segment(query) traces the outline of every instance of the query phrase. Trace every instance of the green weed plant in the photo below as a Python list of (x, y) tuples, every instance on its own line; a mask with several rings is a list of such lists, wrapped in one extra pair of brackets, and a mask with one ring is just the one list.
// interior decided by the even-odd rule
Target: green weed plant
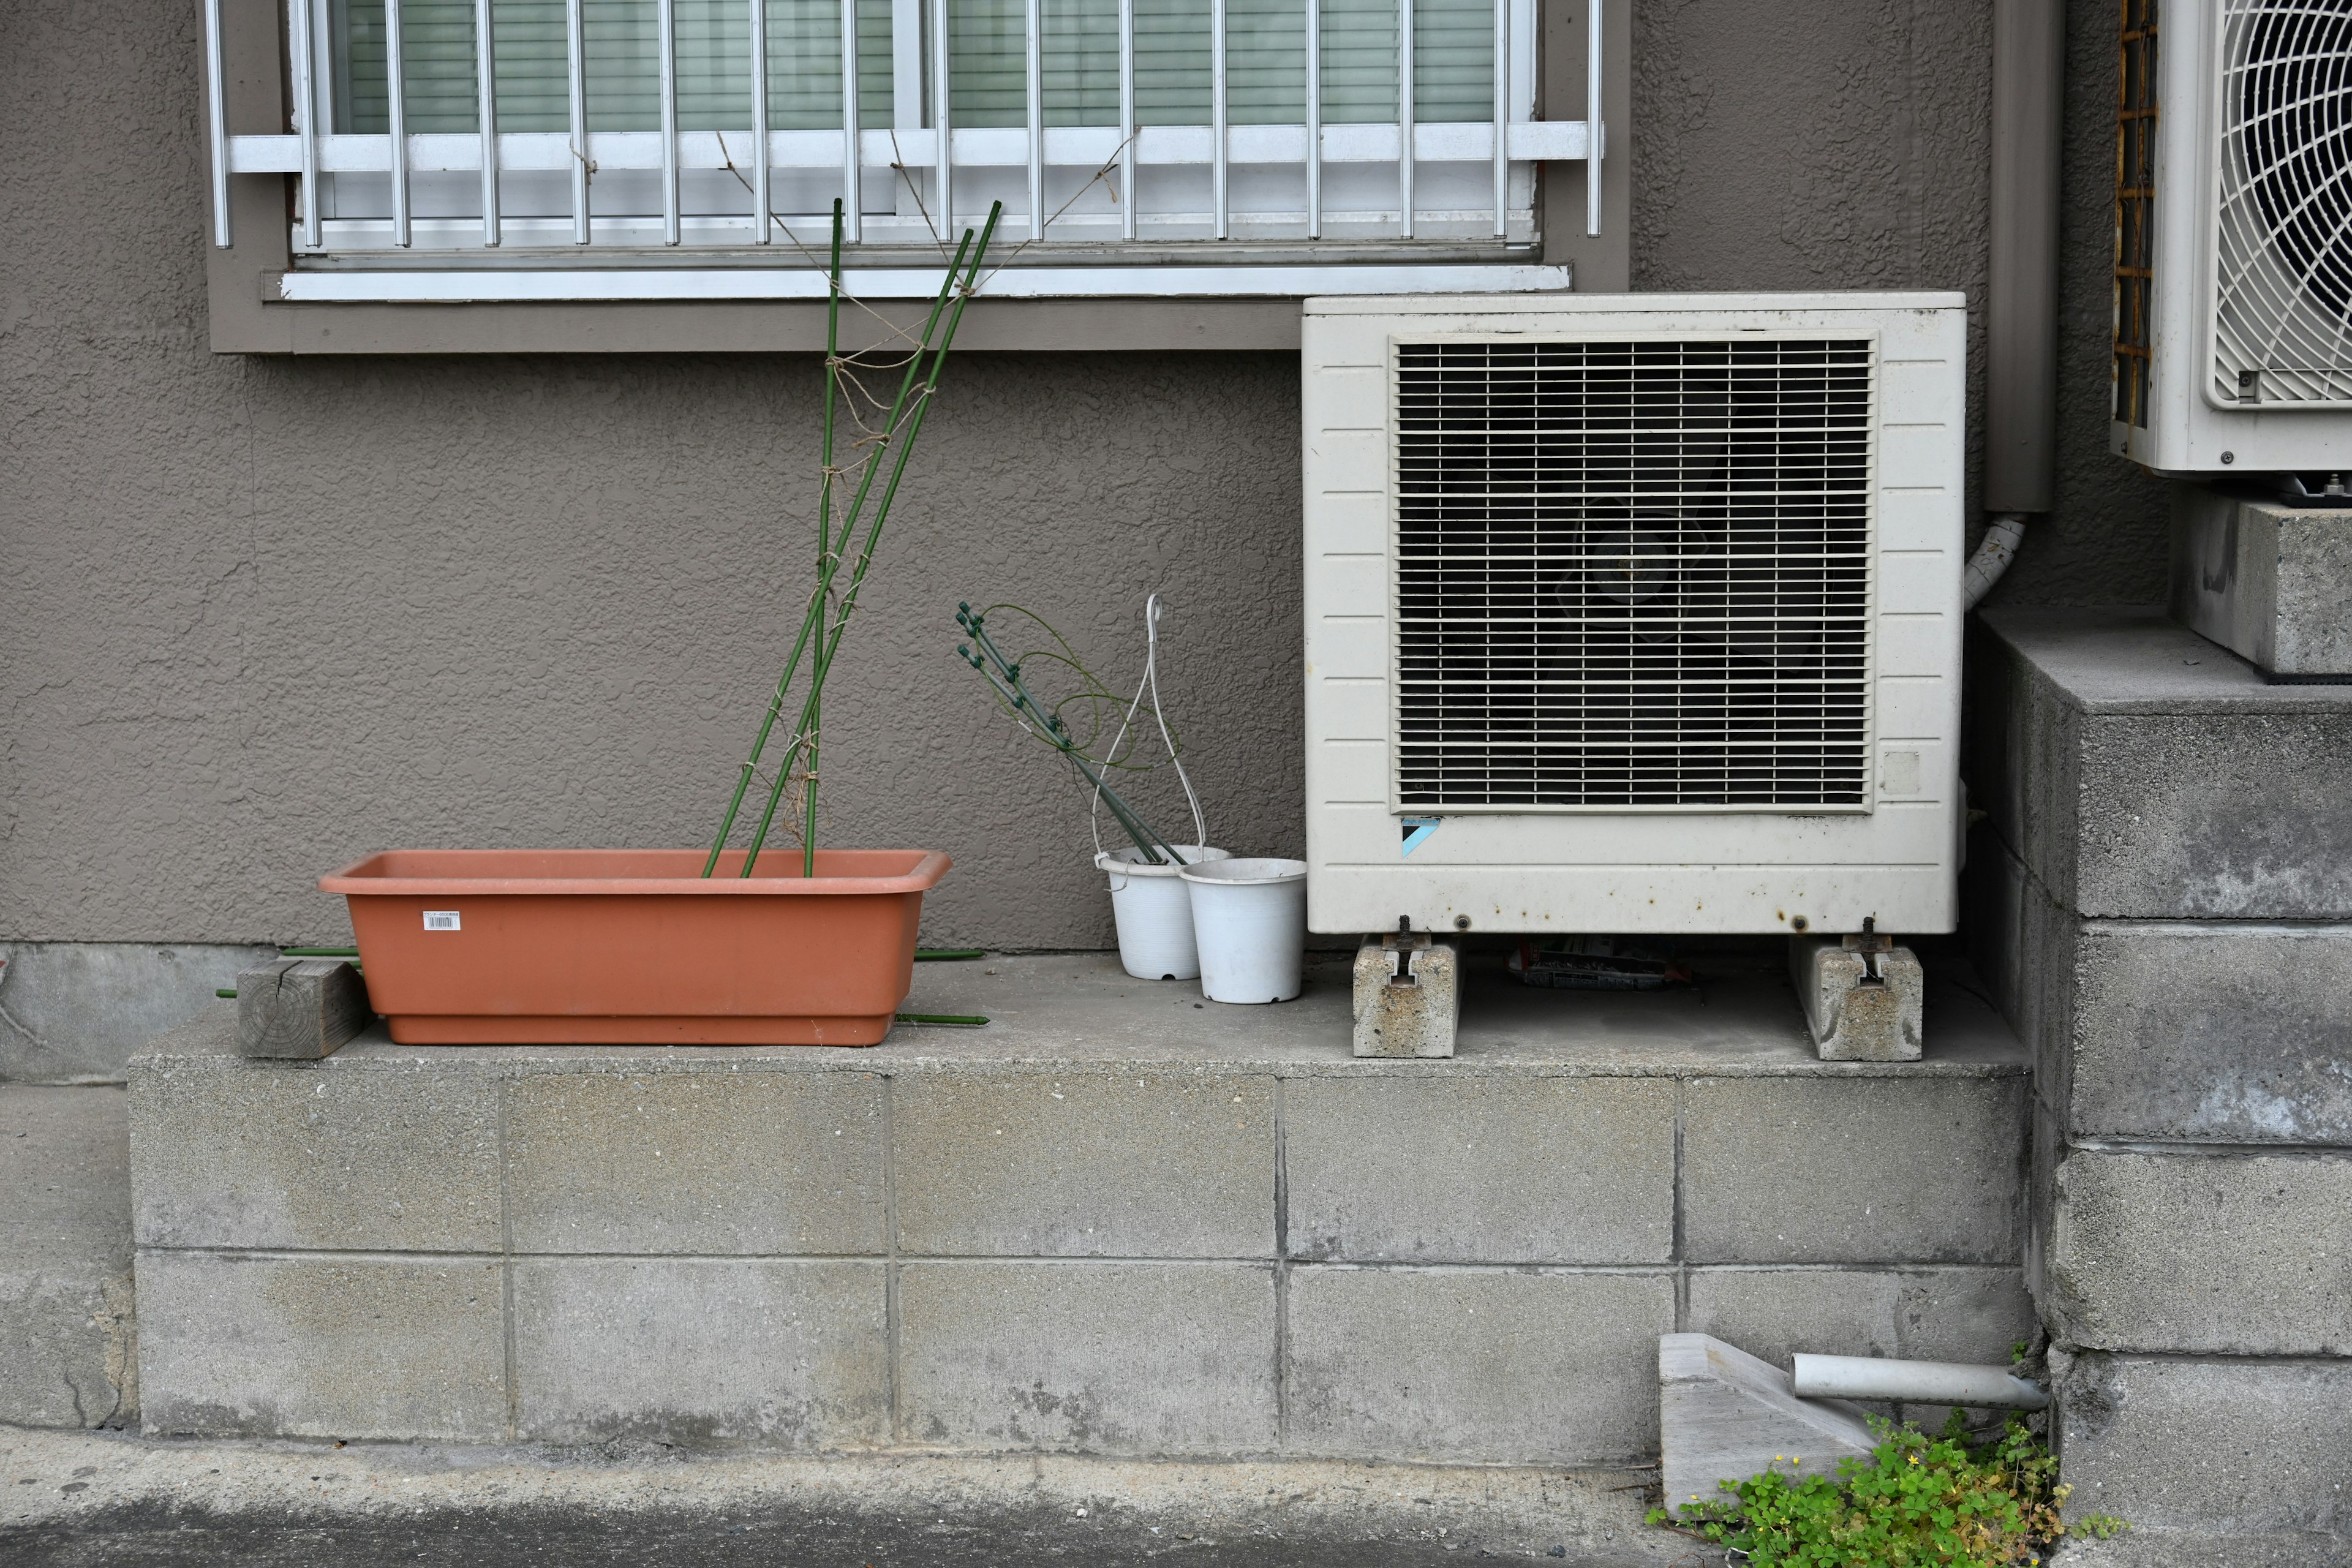
[(2057, 1480), (2057, 1461), (2021, 1417), (2011, 1415), (2000, 1433), (1981, 1443), (1972, 1443), (1961, 1413), (1955, 1409), (1937, 1437), (1873, 1416), (1870, 1426), (1879, 1439), (1871, 1458), (1839, 1460), (1836, 1475), (1801, 1475), (1801, 1457), (1790, 1456), (1791, 1474), (1771, 1469), (1741, 1482), (1720, 1482), (1725, 1496), (1683, 1504), (1679, 1521), (1664, 1509), (1652, 1510), (1648, 1520), (1713, 1542), (1750, 1568), (2032, 1568), (2067, 1533), (2105, 1538), (2126, 1527), (2122, 1520), (2093, 1515), (2067, 1523), (2060, 1511), (2069, 1489)]

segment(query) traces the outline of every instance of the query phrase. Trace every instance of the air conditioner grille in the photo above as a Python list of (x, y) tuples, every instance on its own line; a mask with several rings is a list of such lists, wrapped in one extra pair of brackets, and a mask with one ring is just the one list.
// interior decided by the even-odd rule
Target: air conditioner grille
[(2352, 0), (2224, 0), (2220, 59), (2221, 150), (2215, 284), (2214, 395), (2226, 403), (2352, 406)]
[(1452, 341), (1397, 345), (1395, 380), (1397, 791), (1405, 808), (1847, 809), (1868, 805), (1874, 382), (1872, 339), (1731, 339), (1600, 342)]

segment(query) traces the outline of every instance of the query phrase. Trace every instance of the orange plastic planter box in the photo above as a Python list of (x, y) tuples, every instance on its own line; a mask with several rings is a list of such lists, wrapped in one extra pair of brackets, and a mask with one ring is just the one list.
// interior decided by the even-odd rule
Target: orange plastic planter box
[(922, 896), (951, 866), (946, 854), (916, 850), (819, 850), (814, 878), (802, 878), (798, 850), (766, 853), (751, 879), (730, 874), (743, 860), (732, 853), (710, 879), (699, 876), (706, 850), (393, 850), (373, 855), (319, 882), (323, 890), (347, 898), (372, 1006), (387, 1017), (394, 1040), (409, 1044), (593, 1043), (875, 1045), (883, 1039), (909, 989)]

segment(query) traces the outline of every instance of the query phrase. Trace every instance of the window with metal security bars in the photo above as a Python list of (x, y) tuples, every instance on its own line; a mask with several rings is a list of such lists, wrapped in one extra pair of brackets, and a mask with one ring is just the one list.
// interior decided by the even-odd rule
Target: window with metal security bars
[(2157, 0), (2122, 0), (2116, 143), (2116, 252), (2114, 294), (2114, 419), (2132, 426), (2147, 426), (2153, 321), (2151, 301), (2158, 99), (2157, 61), (2158, 36)]
[(1760, 337), (1581, 342), (1445, 340), (1394, 348), (1395, 799), (1405, 810), (1675, 809), (1828, 811), (1868, 809), (1875, 348), (1872, 340)]
[[(532, 247), (537, 266), (588, 248), (821, 247), (840, 197), (851, 244), (921, 254), (1003, 201), (1008, 238), (1132, 252), (1139, 243), (1228, 241), (1182, 260), (1250, 259), (1235, 241), (1318, 258), (1498, 259), (1535, 244), (1536, 164), (1599, 158), (1601, 0), (1586, 5), (1589, 118), (1554, 122), (1536, 119), (1537, 0), (287, 0), (287, 78), (295, 107), (287, 134), (231, 136), (214, 114), (215, 244), (228, 246), (228, 174), (295, 174), (295, 261), (432, 250), (444, 261)], [(220, 0), (206, 0), (209, 62), (218, 102)], [(1593, 180), (1586, 227), (1599, 233), (1599, 183)]]

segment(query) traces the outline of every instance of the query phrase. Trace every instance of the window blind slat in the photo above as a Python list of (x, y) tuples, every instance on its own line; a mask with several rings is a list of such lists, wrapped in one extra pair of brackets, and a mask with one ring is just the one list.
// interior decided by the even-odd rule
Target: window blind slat
[[(656, 0), (583, 0), (589, 126), (593, 131), (648, 131), (659, 128)], [(955, 123), (971, 128), (1025, 124), (1025, 0), (950, 0), (950, 74)], [(1229, 112), (1234, 124), (1298, 123), (1304, 117), (1304, 0), (1232, 0), (1228, 6)], [(1210, 0), (1135, 0), (1138, 121), (1144, 125), (1208, 124), (1213, 67)], [(1492, 113), (1492, 0), (1418, 0), (1415, 8), (1415, 118), (1423, 122), (1486, 120)], [(1045, 122), (1052, 127), (1118, 123), (1118, 0), (1047, 0), (1043, 9)], [(563, 0), (493, 0), (496, 96), (502, 131), (562, 132), (568, 123)], [(407, 127), (414, 132), (473, 132), (477, 128), (473, 0), (406, 0), (404, 6)], [(841, 123), (839, 7), (835, 0), (768, 0), (770, 121), (776, 129), (830, 129)], [(1324, 0), (1321, 45), (1324, 120), (1332, 124), (1393, 122), (1397, 107), (1396, 0)], [(675, 0), (681, 129), (748, 129), (748, 17), (740, 0)], [(338, 131), (380, 134), (387, 128), (383, 0), (333, 0), (331, 31)], [(857, 0), (861, 124), (871, 129), (892, 125), (891, 0)]]

